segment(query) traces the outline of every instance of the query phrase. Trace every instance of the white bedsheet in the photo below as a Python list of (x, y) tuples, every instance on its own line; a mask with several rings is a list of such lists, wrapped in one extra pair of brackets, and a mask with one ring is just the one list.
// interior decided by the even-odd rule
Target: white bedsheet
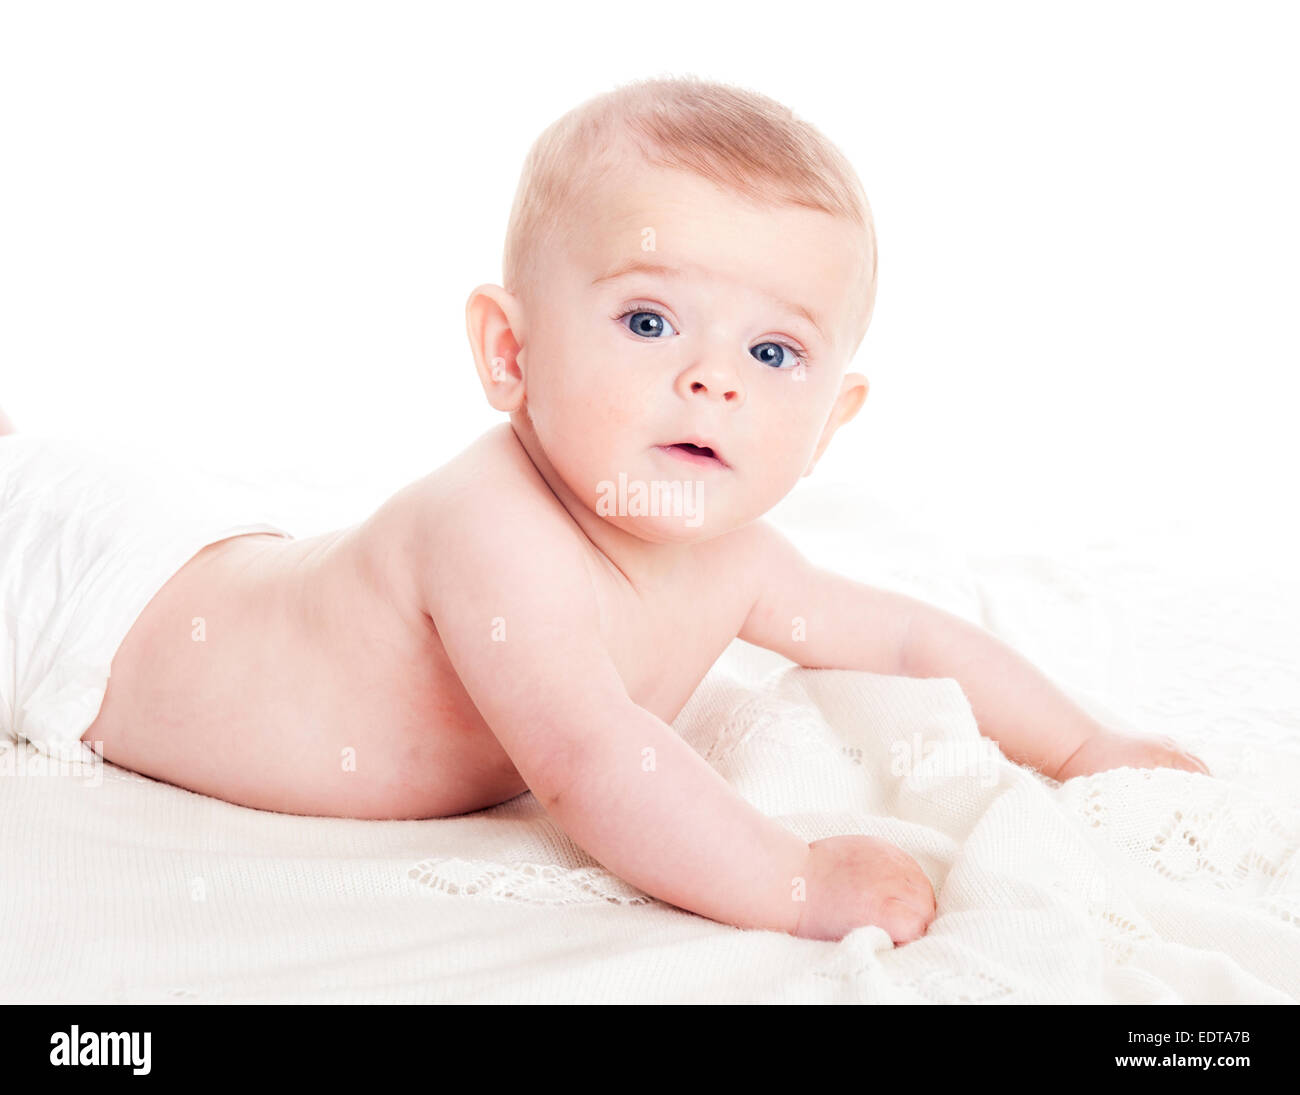
[[(913, 853), (936, 886), (939, 915), (923, 940), (895, 949), (881, 930), (863, 927), (836, 944), (731, 928), (649, 899), (593, 863), (527, 795), (474, 815), (429, 821), (311, 819), (240, 808), (103, 765), (101, 779), (51, 766), (24, 744), (0, 760), (0, 999), (10, 1002), (235, 1001), (1300, 1002), (1300, 686), (1296, 672), (1300, 587), (1281, 571), (1188, 559), (1176, 541), (1153, 536), (1119, 550), (1097, 545), (1057, 554), (968, 551), (953, 530), (925, 529), (839, 490), (802, 487), (778, 520), (813, 558), (854, 577), (921, 596), (994, 629), (1087, 703), (1124, 722), (1177, 737), (1205, 759), (1215, 775), (1124, 769), (1058, 785), (999, 756), (984, 770), (974, 764), (981, 739), (957, 684), (803, 669), (744, 643), (734, 643), (676, 721), (676, 729), (754, 804), (807, 839), (849, 832), (879, 834)], [(283, 525), (305, 533), (303, 507)], [(333, 523), (322, 493), (319, 528)]]

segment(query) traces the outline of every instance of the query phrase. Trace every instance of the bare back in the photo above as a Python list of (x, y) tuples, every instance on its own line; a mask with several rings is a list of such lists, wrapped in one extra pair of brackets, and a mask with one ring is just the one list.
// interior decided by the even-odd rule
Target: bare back
[[(565, 513), (506, 425), (486, 434), (452, 461), (398, 492), (363, 523), (296, 542), (262, 534), (231, 538), (204, 548), (167, 582), (138, 618), (114, 658), (110, 684), (98, 717), (82, 739), (101, 742), (105, 759), (137, 772), (242, 805), (288, 813), (379, 818), (439, 817), (476, 810), (511, 798), (528, 788), (461, 684), (420, 593), (425, 568), (437, 567), (440, 530), (465, 517), (465, 506), (501, 506), (501, 535), (514, 536), (525, 553), (531, 536), (555, 533), (509, 526), (509, 500), (523, 495), (550, 499), (561, 531), (587, 567), (600, 615), (602, 639), (632, 701), (670, 723), (743, 624), (754, 597), (752, 569), (742, 565), (745, 529), (694, 546), (686, 564), (650, 596), (635, 588)], [(491, 581), (490, 575), (466, 575), (466, 581)]]

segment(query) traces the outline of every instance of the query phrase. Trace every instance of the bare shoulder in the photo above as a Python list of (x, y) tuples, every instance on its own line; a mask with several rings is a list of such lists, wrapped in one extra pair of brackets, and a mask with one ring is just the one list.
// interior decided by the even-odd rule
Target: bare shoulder
[(360, 528), (363, 549), (388, 596), (404, 611), (428, 612), (431, 598), (438, 598), (475, 571), (501, 574), (501, 567), (512, 569), (545, 563), (552, 568), (553, 581), (562, 581), (566, 572), (583, 564), (572, 522), (517, 442), (509, 423), (490, 429), (445, 464), (401, 489), (381, 505)]
[(719, 562), (725, 561), (734, 582), (742, 586), (746, 598), (751, 607), (759, 602), (765, 592), (780, 584), (794, 579), (808, 563), (789, 539), (767, 520), (759, 519), (721, 538)]
[(774, 566), (792, 563), (803, 558), (788, 537), (780, 531), (768, 520), (759, 519), (730, 534), (734, 539), (729, 546), (746, 565), (762, 571)]

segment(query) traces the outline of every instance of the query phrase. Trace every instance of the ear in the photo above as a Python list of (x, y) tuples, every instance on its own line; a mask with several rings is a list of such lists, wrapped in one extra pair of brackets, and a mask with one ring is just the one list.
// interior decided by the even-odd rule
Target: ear
[(489, 402), (494, 409), (508, 413), (518, 410), (524, 399), (523, 347), (516, 333), (521, 327), (522, 309), (519, 299), (500, 286), (484, 283), (472, 291), (466, 305), (467, 332), (478, 375)]
[(869, 382), (863, 374), (849, 373), (843, 379), (840, 392), (832, 409), (815, 451), (802, 476), (809, 476), (826, 449), (833, 435), (838, 428), (852, 419), (861, 408), (868, 394)]

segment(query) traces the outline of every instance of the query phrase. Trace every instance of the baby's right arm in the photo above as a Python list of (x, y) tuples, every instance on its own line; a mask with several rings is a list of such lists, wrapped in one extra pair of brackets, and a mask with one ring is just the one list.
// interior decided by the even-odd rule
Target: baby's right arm
[[(607, 869), (651, 895), (703, 915), (739, 926), (794, 932), (801, 908), (791, 895), (809, 856), (808, 844), (753, 808), (664, 722), (631, 700), (602, 641), (594, 591), (576, 539), (542, 506), (540, 511), (477, 519), (471, 511), (444, 530), (427, 565), (425, 606), (460, 680), (534, 795), (571, 838)], [(532, 530), (523, 542), (512, 531), (520, 527)]]
[[(602, 640), (596, 594), (577, 540), (542, 500), (514, 498), (499, 511), (484, 513), (479, 499), (461, 498), (456, 519), (441, 525), (422, 574), (425, 606), (459, 679), (538, 801), (574, 841), (614, 874), (661, 900), (728, 924), (833, 939), (864, 923), (879, 923), (896, 939), (915, 937), (888, 908), (881, 916), (882, 887), (871, 887), (871, 878), (895, 869), (870, 837), (840, 837), (810, 845), (750, 805), (666, 723), (632, 701)], [(518, 527), (532, 530), (524, 543), (512, 533)]]

